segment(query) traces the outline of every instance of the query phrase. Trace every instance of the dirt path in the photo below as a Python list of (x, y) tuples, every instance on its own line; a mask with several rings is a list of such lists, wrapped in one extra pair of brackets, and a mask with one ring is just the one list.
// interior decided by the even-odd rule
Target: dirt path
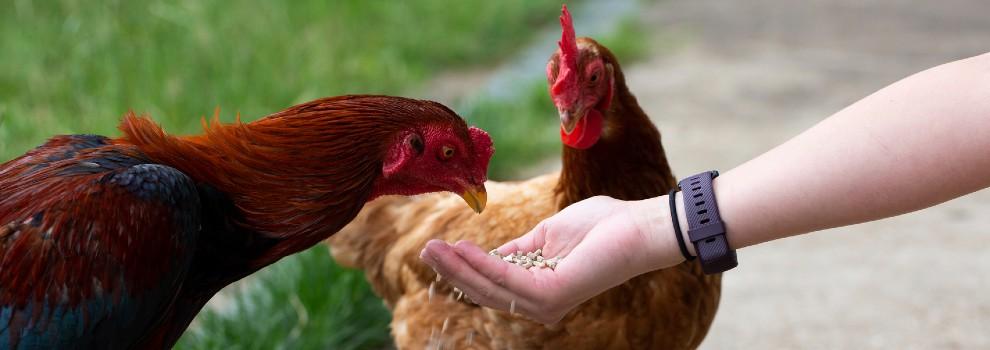
[[(673, 33), (677, 45), (644, 62), (626, 69), (631, 89), (664, 132), (667, 153), (680, 176), (711, 168), (727, 170), (771, 148), (845, 106), (898, 79), (931, 66), (990, 50), (990, 3), (979, 1), (910, 2), (906, 1), (743, 1), (739, 2), (681, 0), (659, 2), (642, 13), (650, 32)], [(741, 267), (725, 275), (724, 296), (716, 322), (702, 349), (784, 349), (807, 348), (836, 349), (990, 348), (990, 192), (983, 191), (924, 211), (887, 220), (833, 230), (749, 248), (740, 253)], [(708, 139), (719, 139), (710, 145), (704, 142), (701, 129), (688, 123), (707, 123)], [(671, 46), (668, 35), (655, 38), (657, 47)], [(876, 256), (877, 247), (886, 247), (886, 256)]]

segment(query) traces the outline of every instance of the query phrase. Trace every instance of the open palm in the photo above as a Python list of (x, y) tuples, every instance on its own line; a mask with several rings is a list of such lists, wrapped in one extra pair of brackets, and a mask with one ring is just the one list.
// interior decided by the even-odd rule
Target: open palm
[(567, 312), (588, 299), (637, 275), (678, 261), (659, 262), (648, 254), (656, 244), (666, 244), (664, 240), (642, 229), (648, 225), (635, 206), (652, 205), (652, 201), (627, 202), (599, 196), (575, 204), (542, 222), (529, 232), (497, 249), (504, 256), (516, 251), (531, 252), (542, 248), (544, 257), (561, 257), (555, 270), (534, 267), (527, 269), (492, 256), (470, 242), (461, 241), (452, 246), (438, 240), (429, 242), (421, 255), (425, 262), (463, 291), (473, 300), (488, 307), (514, 311), (543, 323), (555, 323), (564, 317)]

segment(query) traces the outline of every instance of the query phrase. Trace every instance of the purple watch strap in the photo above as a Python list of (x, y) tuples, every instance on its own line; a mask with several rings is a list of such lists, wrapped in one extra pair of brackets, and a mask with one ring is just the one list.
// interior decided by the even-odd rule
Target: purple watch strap
[(724, 225), (720, 217), (713, 189), (712, 180), (719, 175), (717, 171), (711, 171), (694, 175), (681, 181), (679, 185), (683, 193), (684, 208), (688, 223), (688, 237), (695, 247), (696, 255), (700, 261), (704, 272), (708, 274), (720, 273), (735, 267), (738, 265), (736, 253), (728, 244)]

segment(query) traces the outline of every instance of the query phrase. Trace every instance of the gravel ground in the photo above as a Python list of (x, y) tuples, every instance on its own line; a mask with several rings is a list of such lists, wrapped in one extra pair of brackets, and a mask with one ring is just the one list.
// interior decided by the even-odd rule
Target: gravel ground
[[(625, 69), (631, 88), (661, 128), (672, 165), (680, 176), (712, 168), (727, 170), (775, 146), (845, 106), (894, 81), (934, 65), (990, 51), (990, 1), (741, 1), (737, 2), (682, 0), (657, 2), (643, 11), (642, 17), (658, 50), (654, 57)], [(923, 349), (990, 348), (990, 214), (990, 192), (982, 191), (923, 211), (876, 222), (825, 231), (748, 248), (740, 252), (740, 267), (725, 275), (721, 309), (702, 349)]]

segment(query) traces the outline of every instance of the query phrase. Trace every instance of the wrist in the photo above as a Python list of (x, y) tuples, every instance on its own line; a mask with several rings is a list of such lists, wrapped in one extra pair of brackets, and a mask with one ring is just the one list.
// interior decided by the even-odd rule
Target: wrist
[[(669, 208), (669, 203), (667, 195), (643, 200), (629, 202), (639, 233), (645, 243), (643, 247), (646, 272), (672, 266), (684, 261), (675, 234)], [(686, 230), (686, 226), (682, 218), (681, 223), (682, 230)]]
[[(683, 199), (683, 191), (676, 191), (674, 202), (675, 202), (677, 218), (676, 222), (679, 228), (679, 232), (687, 250), (690, 256), (696, 257), (697, 255), (694, 244), (692, 244), (688, 233), (689, 228), (688, 221)], [(675, 235), (674, 240), (678, 239)], [(673, 227), (673, 223), (671, 223), (671, 227)]]

